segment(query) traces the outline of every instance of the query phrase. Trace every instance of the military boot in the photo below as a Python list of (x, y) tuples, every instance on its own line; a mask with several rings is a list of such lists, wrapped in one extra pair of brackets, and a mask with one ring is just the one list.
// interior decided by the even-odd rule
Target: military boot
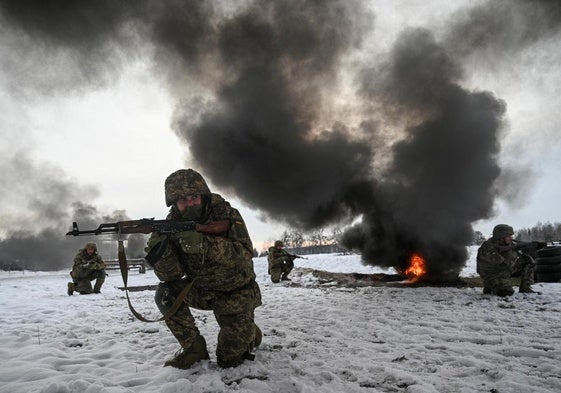
[(68, 282), (67, 287), (67, 294), (70, 296), (72, 296), (75, 289), (74, 283), (72, 282)]
[[(519, 289), (519, 293), (537, 293), (532, 289), (531, 285), (534, 283), (533, 278), (523, 277), (522, 277), (520, 282)], [(533, 272), (532, 275), (533, 277)]]
[(209, 359), (209, 354), (206, 347), (206, 341), (202, 335), (198, 335), (190, 347), (186, 349), (184, 348), (177, 353), (174, 358), (169, 360), (164, 363), (164, 367), (169, 366), (181, 369), (189, 369), (192, 365), (200, 360)]
[(534, 291), (530, 285), (521, 285), (519, 288), (519, 293), (535, 293), (540, 294), (540, 292), (538, 292)]
[(262, 333), (259, 327), (255, 324), (254, 325), (255, 331), (254, 335), (253, 348), (255, 348), (259, 347), (262, 341)]
[(102, 283), (96, 282), (94, 286), (93, 291), (95, 293), (100, 293), (101, 287), (102, 287)]

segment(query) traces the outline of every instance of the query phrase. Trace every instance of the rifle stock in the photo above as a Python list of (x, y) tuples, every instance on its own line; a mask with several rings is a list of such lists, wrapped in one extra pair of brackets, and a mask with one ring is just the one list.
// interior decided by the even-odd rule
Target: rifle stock
[(540, 241), (535, 241), (525, 242), (521, 241), (513, 240), (514, 248), (515, 251), (519, 251), (524, 254), (527, 254), (535, 258), (538, 250), (546, 247), (548, 243)]
[(196, 224), (196, 231), (202, 233), (219, 235), (227, 232), (230, 230), (231, 224), (229, 220), (221, 220), (219, 221), (214, 221), (207, 224)]

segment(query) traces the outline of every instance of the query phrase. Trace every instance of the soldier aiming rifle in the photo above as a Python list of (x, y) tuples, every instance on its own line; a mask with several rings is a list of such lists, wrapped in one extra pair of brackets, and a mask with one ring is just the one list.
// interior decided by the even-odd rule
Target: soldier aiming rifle
[(278, 240), (268, 250), (268, 273), (270, 274), (272, 283), (277, 283), (282, 280), (285, 281), (290, 281), (288, 275), (294, 267), (294, 260), (298, 258), (307, 259), (301, 256), (291, 254), (282, 248), (284, 245), (282, 241)]
[(513, 275), (520, 274), (520, 278), (519, 293), (535, 293), (531, 287), (534, 281), (534, 258), (538, 250), (546, 246), (546, 242), (522, 242), (513, 240), (514, 231), (511, 226), (504, 224), (499, 224), (494, 227), (492, 237), (483, 243), (478, 250), (477, 259), (477, 272), (482, 278), (484, 287), (483, 294), (491, 294), (503, 297), (513, 295), (514, 291), (511, 285), (511, 278)]
[[(262, 336), (261, 331), (254, 321), (254, 309), (261, 304), (261, 295), (253, 267), (253, 246), (244, 222), (239, 212), (218, 194), (212, 193), (202, 175), (192, 169), (180, 169), (167, 177), (164, 184), (165, 201), (170, 210), (166, 220), (145, 219), (104, 224), (93, 230), (80, 231), (76, 223), (67, 235), (98, 235), (108, 233), (128, 234), (129, 233), (151, 233), (146, 249), (146, 258), (160, 281), (155, 294), (155, 302), (164, 316), (157, 320), (163, 320), (182, 348), (163, 365), (187, 370), (198, 361), (209, 359), (206, 342), (197, 327), (190, 309), (212, 310), (220, 329), (217, 339), (216, 360), (220, 367), (233, 367), (254, 358), (253, 350), (261, 344)], [(127, 268), (123, 244), (119, 239), (119, 262), (126, 289)], [(127, 299), (132, 312), (139, 319), (150, 323), (133, 309), (127, 291)]]

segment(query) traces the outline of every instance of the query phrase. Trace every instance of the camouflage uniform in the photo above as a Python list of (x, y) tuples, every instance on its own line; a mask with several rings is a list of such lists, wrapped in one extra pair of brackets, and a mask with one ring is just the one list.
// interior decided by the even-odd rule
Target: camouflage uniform
[(514, 291), (511, 285), (511, 277), (519, 273), (521, 277), (519, 289), (520, 292), (533, 292), (531, 288), (533, 282), (534, 270), (533, 272), (534, 260), (528, 255), (521, 255), (515, 251), (513, 245), (505, 243), (504, 238), (513, 235), (513, 228), (504, 224), (498, 224), (493, 231), (493, 237), (482, 244), (478, 250), (477, 259), (477, 272), (483, 280), (484, 287), (483, 292), (487, 294), (494, 294), (500, 296), (508, 296), (513, 295)]
[(268, 249), (268, 261), (269, 273), (271, 277), (271, 281), (274, 283), (277, 283), (281, 280), (289, 280), (288, 275), (292, 270), (294, 266), (294, 258), (287, 252), (282, 248), (283, 244), (282, 241), (275, 241), (274, 246)]
[[(101, 288), (105, 280), (106, 275), (105, 268), (106, 266), (104, 262), (97, 252), (97, 247), (95, 243), (87, 243), (83, 249), (80, 249), (75, 258), (72, 270), (70, 274), (74, 282), (68, 282), (68, 295), (72, 295), (75, 290), (81, 294), (100, 293)], [(93, 254), (88, 254), (87, 249), (92, 248), (95, 250)], [(94, 287), (92, 289), (91, 280), (96, 280)]]
[(252, 356), (251, 351), (261, 343), (261, 333), (254, 321), (254, 309), (261, 304), (261, 295), (253, 268), (253, 246), (244, 222), (239, 212), (219, 195), (211, 193), (201, 175), (193, 169), (175, 171), (165, 181), (166, 204), (171, 207), (167, 220), (194, 219), (177, 210), (176, 201), (181, 197), (200, 195), (202, 203), (200, 217), (194, 220), (200, 224), (229, 219), (231, 225), (229, 231), (222, 235), (209, 235), (194, 231), (188, 231), (166, 236), (153, 233), (146, 248), (147, 258), (161, 282), (156, 292), (155, 301), (162, 313), (167, 312), (179, 294), (188, 284), (193, 283), (184, 302), (173, 316), (165, 322), (182, 347), (182, 353), (164, 364), (180, 368), (188, 368), (199, 359), (209, 359), (205, 340), (200, 334), (189, 308), (212, 310), (220, 327), (216, 352), (218, 364), (223, 367), (237, 366)]

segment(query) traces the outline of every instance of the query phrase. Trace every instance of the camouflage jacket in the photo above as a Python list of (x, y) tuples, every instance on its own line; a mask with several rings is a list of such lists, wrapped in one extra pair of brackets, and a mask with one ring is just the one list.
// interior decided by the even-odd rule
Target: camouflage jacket
[[(180, 264), (187, 278), (194, 280), (194, 286), (204, 290), (231, 291), (246, 285), (255, 279), (253, 264), (253, 246), (245, 224), (238, 210), (234, 208), (218, 194), (210, 194), (210, 202), (205, 216), (205, 220), (198, 223), (203, 224), (215, 221), (229, 220), (231, 225), (227, 233), (219, 235), (204, 234), (196, 232), (183, 232), (167, 236), (171, 243), (170, 247)], [(153, 233), (148, 242), (147, 253), (167, 237)], [(166, 219), (173, 219), (171, 212)]]
[(91, 271), (96, 270), (103, 270), (106, 266), (104, 262), (100, 256), (96, 253), (89, 255), (85, 249), (81, 249), (75, 257), (73, 266), (72, 271), (72, 275), (77, 278), (88, 276)]
[(483, 243), (478, 250), (477, 257), (477, 273), (483, 277), (488, 276), (505, 277), (509, 277), (516, 262), (520, 255), (511, 247), (500, 243), (502, 241), (491, 238)]
[(290, 259), (290, 255), (288, 252), (281, 248), (281, 249), (278, 248), (273, 246), (268, 249), (268, 258), (269, 266), (274, 268), (279, 267), (281, 267), (285, 261), (289, 261)]

